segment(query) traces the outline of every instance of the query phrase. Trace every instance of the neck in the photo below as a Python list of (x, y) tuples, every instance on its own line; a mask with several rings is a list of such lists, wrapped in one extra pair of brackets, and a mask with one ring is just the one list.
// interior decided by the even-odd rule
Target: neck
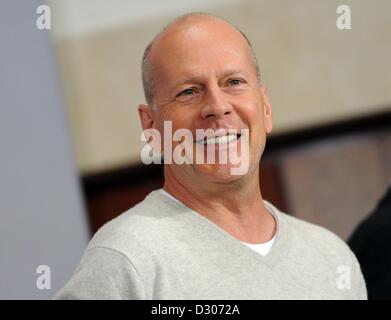
[(273, 237), (275, 230), (275, 223), (274, 219), (265, 206), (263, 201), (259, 183), (259, 168), (252, 174), (247, 177), (232, 182), (222, 183), (205, 183), (205, 181), (198, 183), (188, 183), (185, 179), (181, 179), (173, 174), (172, 170), (165, 166), (165, 180), (164, 189), (190, 208), (207, 218), (234, 237), (241, 241), (251, 243), (263, 243), (269, 240)]

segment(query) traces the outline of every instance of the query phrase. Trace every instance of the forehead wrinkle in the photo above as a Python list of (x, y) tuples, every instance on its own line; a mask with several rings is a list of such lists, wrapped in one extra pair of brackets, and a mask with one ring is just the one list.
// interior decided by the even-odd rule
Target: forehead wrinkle
[[(228, 54), (236, 58), (227, 65), (225, 64), (221, 65), (220, 59), (213, 61), (208, 61), (204, 63), (206, 57), (211, 56), (210, 49), (206, 49), (198, 52), (198, 56), (193, 56), (191, 51), (185, 50), (175, 58), (178, 62), (177, 64), (181, 65), (181, 62), (186, 62), (186, 64), (192, 64), (195, 60), (196, 66), (190, 67), (185, 65), (181, 71), (181, 67), (174, 72), (170, 67), (170, 63), (164, 63), (168, 60), (162, 59), (158, 59), (156, 77), (159, 78), (159, 74), (169, 76), (160, 79), (165, 82), (173, 76), (176, 80), (172, 86), (169, 82), (171, 88), (188, 83), (203, 83), (212, 75), (213, 75), (220, 79), (234, 74), (240, 74), (247, 77), (249, 76), (249, 71), (247, 69), (252, 60), (244, 50), (236, 48), (224, 48), (217, 51), (221, 58), (224, 54)], [(237, 52), (241, 50), (243, 51), (241, 53)], [(218, 47), (222, 47), (219, 44)]]

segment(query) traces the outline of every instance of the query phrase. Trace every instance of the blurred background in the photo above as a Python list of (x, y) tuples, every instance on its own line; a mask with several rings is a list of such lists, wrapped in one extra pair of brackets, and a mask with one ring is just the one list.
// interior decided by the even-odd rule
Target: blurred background
[[(47, 299), (52, 297), (72, 274), (90, 237), (103, 224), (142, 200), (149, 192), (163, 185), (162, 167), (158, 165), (143, 166), (140, 159), (142, 144), (137, 106), (144, 101), (141, 79), (141, 58), (145, 47), (157, 32), (178, 15), (194, 11), (200, 11), (219, 15), (240, 28), (251, 40), (259, 62), (262, 81), (268, 86), (273, 112), (274, 127), (261, 162), (261, 187), (263, 196), (287, 213), (330, 229), (346, 241), (361, 221), (371, 213), (391, 181), (391, 17), (391, 2), (387, 0), (338, 1), (282, 0), (168, 0), (164, 1), (102, 0), (35, 0), (23, 1), (1, 0), (0, 7), (0, 299)], [(351, 30), (339, 30), (336, 25), (337, 7), (341, 4), (348, 5), (351, 11)], [(50, 288), (39, 289), (36, 284), (41, 274), (36, 268), (42, 264), (50, 268)], [(50, 29), (38, 29), (37, 22), (42, 13), (36, 10), (41, 4), (50, 9)]]

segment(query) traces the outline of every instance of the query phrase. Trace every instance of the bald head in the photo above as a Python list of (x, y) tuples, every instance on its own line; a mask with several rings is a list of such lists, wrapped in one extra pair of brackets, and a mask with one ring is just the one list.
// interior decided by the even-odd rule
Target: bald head
[(154, 93), (157, 75), (156, 74), (156, 64), (161, 63), (162, 58), (167, 58), (161, 56), (164, 51), (169, 52), (168, 48), (171, 42), (175, 42), (177, 37), (190, 37), (189, 41), (191, 41), (192, 30), (202, 28), (211, 32), (216, 32), (217, 28), (222, 32), (229, 32), (244, 42), (244, 45), (249, 52), (252, 60), (258, 81), (260, 81), (260, 72), (254, 51), (250, 42), (243, 32), (223, 19), (216, 16), (203, 13), (191, 13), (179, 17), (170, 23), (161, 31), (155, 36), (153, 40), (149, 43), (144, 52), (142, 62), (142, 78), (145, 97), (146, 101), (149, 106), (154, 106)]

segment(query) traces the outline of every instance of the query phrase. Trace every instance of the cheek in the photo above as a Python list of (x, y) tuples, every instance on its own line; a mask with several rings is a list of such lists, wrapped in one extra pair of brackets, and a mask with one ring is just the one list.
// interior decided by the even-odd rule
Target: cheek
[(262, 101), (260, 95), (252, 88), (248, 89), (250, 90), (244, 92), (233, 99), (235, 100), (231, 101), (238, 106), (241, 111), (241, 112), (245, 113), (247, 117), (259, 117), (260, 114), (261, 116), (262, 106)]
[(193, 123), (189, 117), (184, 115), (184, 113), (177, 113), (177, 115), (171, 119), (172, 122), (173, 132), (175, 132), (175, 130), (182, 129), (187, 129), (191, 130), (192, 124)]
[[(178, 106), (178, 108), (173, 109), (170, 115), (170, 120), (172, 121), (173, 129), (173, 130), (180, 129), (188, 129), (192, 132), (192, 129), (198, 128), (197, 125), (199, 125), (200, 116), (199, 109), (195, 108), (192, 108), (188, 106)], [(201, 125), (200, 128), (202, 127)]]
[[(164, 118), (161, 122), (162, 133), (165, 134), (165, 137), (173, 139), (175, 132), (181, 136), (185, 133), (187, 137), (193, 130), (194, 122), (188, 113), (176, 111), (170, 114), (172, 115)], [(173, 145), (180, 143), (174, 140)]]
[(254, 103), (247, 108), (246, 108), (244, 117), (250, 129), (250, 143), (253, 145), (262, 145), (265, 138), (265, 127), (264, 122), (263, 109), (261, 105), (256, 103)]
[(258, 128), (263, 125), (263, 114), (261, 105), (253, 101), (248, 103), (241, 110), (241, 116), (244, 121), (248, 124), (250, 128), (254, 128), (254, 127)]

